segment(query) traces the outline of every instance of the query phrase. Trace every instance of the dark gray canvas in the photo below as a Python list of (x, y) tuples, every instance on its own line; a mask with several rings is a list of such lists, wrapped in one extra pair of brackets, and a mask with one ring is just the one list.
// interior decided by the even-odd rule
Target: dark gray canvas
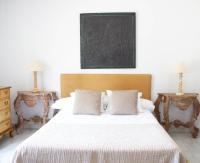
[(87, 14), (80, 14), (80, 23), (81, 45), (81, 69), (104, 68), (135, 68), (136, 50), (135, 33), (135, 13), (91, 13)]

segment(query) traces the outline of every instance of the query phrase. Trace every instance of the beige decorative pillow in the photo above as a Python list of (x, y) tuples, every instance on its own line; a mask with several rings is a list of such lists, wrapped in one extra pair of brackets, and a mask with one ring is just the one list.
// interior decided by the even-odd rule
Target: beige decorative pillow
[(100, 114), (101, 102), (101, 93), (100, 91), (84, 90), (76, 90), (75, 92), (75, 96), (73, 112), (75, 114), (87, 114), (98, 115)]
[(134, 90), (124, 90), (120, 91), (112, 91), (112, 92), (109, 97), (109, 103), (108, 110), (110, 114), (126, 115), (131, 114), (137, 114), (137, 105), (138, 95), (138, 91)]

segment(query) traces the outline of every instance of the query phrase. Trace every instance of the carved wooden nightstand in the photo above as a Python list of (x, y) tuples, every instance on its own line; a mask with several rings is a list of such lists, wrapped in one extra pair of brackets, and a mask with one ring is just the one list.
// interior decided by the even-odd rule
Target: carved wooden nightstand
[[(198, 94), (196, 93), (186, 93), (183, 95), (177, 95), (174, 93), (158, 93), (158, 97), (154, 104), (155, 104), (155, 109), (154, 111), (157, 118), (160, 123), (161, 123), (160, 116), (159, 108), (160, 102), (163, 102), (163, 118), (164, 116), (163, 123), (164, 127), (166, 131), (168, 131), (170, 127), (170, 125), (174, 125), (176, 127), (182, 126), (184, 127), (191, 128), (191, 131), (193, 138), (196, 138), (198, 134), (199, 129), (195, 126), (195, 121), (199, 115), (200, 107), (198, 99), (197, 100)], [(193, 110), (192, 113), (191, 121), (186, 123), (184, 123), (179, 120), (174, 120), (173, 122), (169, 122), (169, 106), (170, 104), (174, 104), (175, 106), (181, 110), (186, 110), (192, 107)]]
[(40, 122), (44, 124), (47, 122), (49, 110), (49, 103), (52, 99), (52, 101), (56, 101), (58, 98), (56, 94), (56, 92), (52, 91), (42, 91), (35, 93), (31, 91), (19, 91), (15, 100), (14, 105), (15, 110), (18, 117), (18, 123), (16, 126), (17, 130), (20, 131), (24, 128), (24, 118), (23, 113), (20, 108), (21, 102), (22, 101), (29, 107), (34, 107), (40, 99), (42, 102), (44, 107), (43, 110), (43, 115), (42, 117), (36, 116), (29, 118), (31, 119), (26, 119), (26, 121)]

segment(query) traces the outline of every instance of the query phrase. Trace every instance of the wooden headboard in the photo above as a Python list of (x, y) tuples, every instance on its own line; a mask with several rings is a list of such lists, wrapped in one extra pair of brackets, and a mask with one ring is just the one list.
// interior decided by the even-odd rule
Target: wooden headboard
[(151, 99), (151, 75), (149, 74), (61, 74), (61, 95), (62, 97), (66, 97), (70, 95), (70, 92), (72, 92), (76, 89), (83, 89), (102, 90), (100, 91), (109, 90), (122, 90), (133, 89), (141, 91), (143, 94), (143, 98), (150, 99)]

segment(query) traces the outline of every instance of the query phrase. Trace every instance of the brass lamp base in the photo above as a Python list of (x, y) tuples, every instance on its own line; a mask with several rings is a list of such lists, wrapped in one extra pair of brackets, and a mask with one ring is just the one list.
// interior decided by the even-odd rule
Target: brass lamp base
[(32, 91), (33, 93), (37, 93), (40, 92), (38, 88), (34, 88)]
[(179, 96), (184, 95), (183, 90), (183, 73), (179, 73), (179, 77), (178, 88), (178, 92), (175, 94)]
[(39, 91), (37, 83), (37, 71), (35, 71), (33, 72), (34, 84), (34, 89), (31, 91), (34, 93), (38, 93)]
[(179, 96), (183, 95), (185, 94), (181, 92), (175, 94)]

